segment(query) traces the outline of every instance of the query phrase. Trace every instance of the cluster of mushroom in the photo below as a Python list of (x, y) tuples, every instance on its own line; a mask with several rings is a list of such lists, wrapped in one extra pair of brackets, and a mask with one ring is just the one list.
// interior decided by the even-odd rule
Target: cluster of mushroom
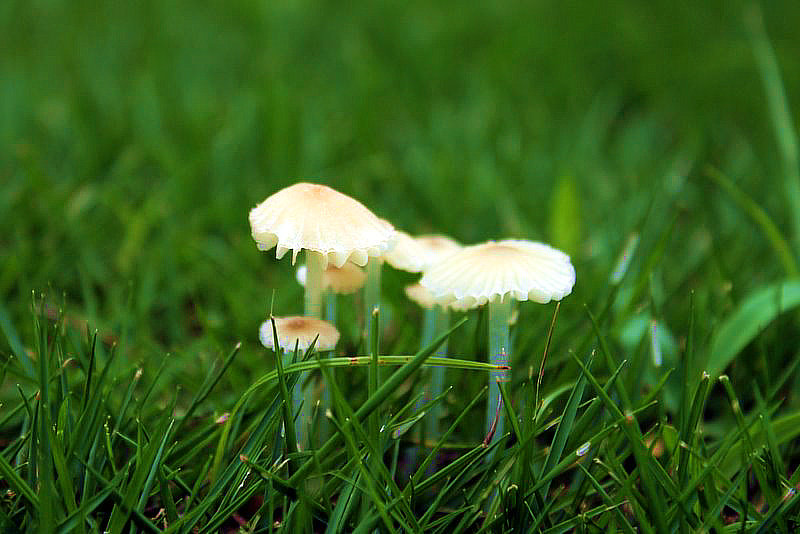
[[(253, 237), (261, 251), (275, 248), (278, 260), (291, 250), (293, 265), (300, 251), (305, 253), (305, 269), (297, 275), (305, 286), (305, 317), (289, 317), (276, 321), (278, 349), (288, 352), (295, 348), (306, 349), (318, 335), (316, 350), (333, 350), (339, 335), (333, 325), (322, 320), (323, 293), (354, 292), (365, 284), (366, 322), (370, 319), (379, 299), (380, 269), (384, 260), (394, 267), (406, 271), (423, 273), (419, 283), (406, 288), (407, 296), (426, 309), (426, 323), (441, 331), (435, 320), (446, 321), (448, 310), (464, 311), (488, 303), (490, 320), (490, 355), (492, 363), (509, 365), (510, 361), (509, 326), (512, 300), (546, 302), (559, 300), (570, 293), (575, 282), (575, 271), (567, 255), (545, 244), (522, 240), (504, 240), (463, 247), (451, 239), (441, 236), (422, 236), (415, 238), (393, 228), (390, 223), (377, 217), (359, 202), (324, 185), (298, 183), (275, 193), (250, 211), (249, 218)], [(501, 436), (503, 431), (497, 382), (510, 380), (510, 371), (499, 371), (489, 378), (490, 399), (487, 415), (487, 428), (499, 412), (495, 436)], [(311, 400), (298, 386), (294, 395), (295, 410), (300, 410), (298, 441), (307, 447)], [(261, 326), (260, 337), (263, 344), (273, 349), (272, 324), (268, 321)], [(438, 390), (442, 387), (443, 374), (438, 371), (433, 380)], [(366, 275), (358, 266), (367, 267)]]

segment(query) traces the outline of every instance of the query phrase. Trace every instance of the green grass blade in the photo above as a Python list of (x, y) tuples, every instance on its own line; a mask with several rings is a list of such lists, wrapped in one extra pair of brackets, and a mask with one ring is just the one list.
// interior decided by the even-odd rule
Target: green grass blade
[(769, 324), (782, 313), (800, 305), (800, 280), (787, 280), (760, 288), (750, 293), (724, 321), (720, 324), (710, 342), (709, 357), (704, 370), (713, 376), (719, 376), (740, 352)]
[[(680, 436), (679, 443), (684, 443), (691, 447), (697, 434), (697, 427), (704, 411), (705, 403), (711, 387), (711, 380), (709, 375), (704, 373), (698, 386), (691, 405), (691, 409), (685, 421), (685, 426), (680, 429)], [(681, 487), (685, 487), (689, 479), (689, 452), (679, 446), (678, 453), (678, 474)]]
[(581, 463), (577, 463), (578, 466), (590, 482), (599, 496), (600, 496), (605, 504), (613, 509), (615, 515), (622, 526), (623, 530), (630, 534), (636, 534), (633, 528), (627, 520), (627, 519), (618, 506), (621, 503), (616, 503), (592, 474)]
[[(52, 427), (49, 429), (50, 437), (51, 450), (53, 457), (53, 461), (55, 472), (58, 475), (57, 480), (61, 490), (61, 496), (66, 507), (67, 513), (72, 513), (78, 508), (75, 499), (75, 492), (73, 487), (72, 476), (69, 470), (66, 459), (61, 448), (61, 444), (56, 435)], [(83, 532), (83, 524), (78, 530)]]
[(3, 455), (0, 455), (0, 474), (4, 480), (14, 492), (23, 496), (32, 507), (34, 512), (38, 514), (40, 505), (38, 496), (25, 481), (9, 463)]
[(705, 171), (706, 175), (728, 194), (731, 199), (751, 218), (764, 234), (782, 265), (786, 275), (794, 278), (799, 272), (797, 262), (791, 251), (788, 243), (784, 238), (780, 231), (764, 209), (737, 187), (724, 173), (713, 167), (708, 167)]
[(171, 416), (174, 412), (174, 408), (166, 411), (158, 428), (148, 443), (144, 443), (144, 432), (140, 423), (140, 435), (137, 441), (137, 450), (136, 463), (133, 474), (122, 495), (121, 501), (112, 513), (109, 522), (108, 530), (113, 534), (121, 534), (132, 512), (141, 511), (148, 497), (155, 479), (156, 473), (161, 465), (161, 459), (174, 422)]
[[(368, 475), (361, 473), (370, 484), (378, 484), (375, 489), (379, 489), (382, 495), (371, 495), (373, 499), (377, 497), (384, 499), (388, 496), (383, 489), (385, 485), (389, 495), (402, 496), (402, 493), (383, 462), (381, 450), (377, 448), (381, 441), (379, 435), (369, 435), (369, 431), (364, 429), (333, 378), (332, 374), (328, 368), (322, 364), (321, 368), (336, 405), (341, 410), (343, 420), (349, 423), (346, 429), (341, 423), (335, 422), (338, 430), (349, 434), (349, 429), (353, 430), (352, 435), (344, 436), (354, 445), (357, 437), (365, 444), (365, 448), (370, 459), (369, 463), (373, 472)], [(419, 526), (409, 504), (404, 497), (398, 500), (401, 510), (404, 514), (403, 523), (410, 527), (415, 531), (420, 531)], [(366, 468), (365, 464), (357, 463), (358, 467), (362, 469)], [(373, 339), (373, 346), (376, 346), (377, 334)]]
[(622, 427), (631, 444), (637, 464), (642, 474), (641, 479), (649, 503), (648, 512), (659, 532), (667, 532), (666, 521), (663, 510), (659, 504), (663, 501), (651, 475), (654, 468), (651, 463), (655, 461), (642, 440), (642, 436), (635, 417), (631, 414), (624, 416), (620, 410), (583, 363), (573, 354), (573, 359), (579, 366), (589, 382), (603, 401), (608, 409), (618, 417), (625, 417), (625, 422)]
[(428, 470), (428, 466), (432, 463), (438, 453), (446, 442), (464, 420), (475, 405), (483, 399), (488, 388), (484, 387), (466, 406), (456, 418), (450, 426), (440, 437), (415, 473), (412, 476), (408, 484), (404, 490), (405, 493), (410, 490), (416, 485), (420, 483)]
[(729, 504), (734, 493), (738, 489), (740, 484), (747, 474), (747, 470), (742, 469), (731, 484), (727, 491), (719, 498), (717, 502), (706, 514), (706, 518), (704, 522), (700, 527), (699, 532), (709, 532), (713, 524), (717, 522), (724, 507)]
[(121, 484), (125, 475), (125, 471), (120, 471), (113, 480), (104, 485), (104, 487), (91, 496), (87, 496), (83, 500), (79, 508), (71, 513), (61, 522), (56, 527), (55, 532), (58, 534), (65, 534), (74, 532), (82, 527), (86, 520), (86, 517), (103, 504)]
[(744, 21), (765, 91), (770, 117), (775, 133), (784, 174), (784, 187), (792, 225), (796, 254), (800, 254), (800, 201), (800, 151), (796, 129), (792, 121), (792, 116), (775, 52), (771, 45), (766, 32), (760, 8), (756, 2), (749, 2), (746, 9)]
[[(371, 311), (372, 319), (370, 324), (371, 330), (369, 338), (371, 345), (369, 349), (371, 357), (370, 364), (368, 368), (368, 396), (373, 396), (378, 389), (379, 379), (379, 366), (378, 362), (379, 354), (379, 323), (380, 319), (378, 306)], [(374, 446), (378, 448), (379, 438), (379, 428), (380, 424), (379, 419), (379, 410), (375, 410), (368, 418), (369, 437), (373, 442)]]
[[(273, 334), (274, 345), (275, 349), (274, 353), (279, 389), (283, 403), (283, 421), (286, 438), (285, 442), (287, 455), (292, 455), (298, 451), (297, 444), (297, 436), (293, 411), (292, 396), (284, 374), (282, 358), (277, 347), (280, 347), (274, 317), (270, 317)], [(301, 387), (295, 380), (293, 387)], [(295, 348), (295, 360), (297, 353), (297, 348)]]
[[(50, 372), (51, 352), (55, 343), (55, 338), (49, 344), (46, 319), (42, 314), (36, 322), (37, 340), (36, 351), (38, 355), (39, 371), (39, 400), (37, 404), (38, 422), (38, 459), (36, 472), (38, 479), (38, 493), (41, 504), (39, 511), (39, 531), (43, 534), (51, 533), (56, 522), (56, 514), (60, 507), (57, 504), (57, 492), (55, 486), (55, 477), (51, 438)], [(57, 331), (54, 327), (53, 336), (57, 336)]]
[(191, 419), (198, 406), (204, 402), (214, 389), (230, 366), (241, 349), (241, 342), (238, 342), (233, 349), (224, 360), (222, 366), (216, 371), (212, 369), (207, 375), (203, 383), (198, 391), (193, 398), (185, 414), (177, 424), (174, 429), (174, 433), (177, 434), (182, 430), (184, 424)]
[[(332, 421), (335, 426), (338, 433), (342, 438), (351, 458), (356, 458), (356, 463), (367, 486), (367, 491), (363, 494), (369, 497), (385, 526), (391, 532), (395, 530), (393, 522), (389, 517), (388, 513), (384, 504), (384, 498), (378, 494), (379, 487), (376, 483), (371, 473), (371, 469), (367, 467), (361, 458), (362, 454), (358, 449), (353, 434), (342, 426), (334, 419)], [(361, 519), (361, 522), (368, 520), (366, 513)]]
[[(545, 461), (539, 476), (544, 476), (558, 464), (564, 451), (566, 444), (574, 425), (577, 413), (586, 383), (586, 378), (582, 372), (578, 379), (575, 383), (570, 393), (564, 412), (555, 432)], [(550, 486), (549, 482), (542, 487), (540, 492), (542, 499), (546, 499)], [(587, 357), (587, 368), (591, 368), (592, 362), (592, 356)]]
[[(434, 353), (439, 346), (450, 334), (461, 326), (467, 319), (462, 319), (450, 329), (439, 336), (427, 347), (416, 354), (411, 360), (396, 371), (385, 381), (374, 395), (370, 396), (356, 412), (356, 416), (360, 422), (381, 405), (394, 391)], [(289, 483), (294, 486), (306, 477), (313, 468), (314, 463), (330, 454), (336, 447), (338, 440), (338, 434), (327, 441), (315, 454), (315, 462), (307, 462), (290, 478)]]
[[(619, 367), (612, 354), (605, 336), (601, 333), (599, 324), (589, 308), (585, 306), (585, 310), (591, 321), (594, 334), (598, 341), (601, 352), (606, 362), (608, 373), (615, 373)], [(615, 380), (614, 383), (621, 400), (622, 404), (625, 409), (629, 409), (631, 405), (629, 395), (623, 383), (619, 380)]]
[(35, 367), (24, 346), (18, 333), (11, 320), (8, 312), (3, 302), (0, 300), (0, 327), (8, 342), (14, 355), (21, 364), (24, 374), (32, 380), (36, 375)]

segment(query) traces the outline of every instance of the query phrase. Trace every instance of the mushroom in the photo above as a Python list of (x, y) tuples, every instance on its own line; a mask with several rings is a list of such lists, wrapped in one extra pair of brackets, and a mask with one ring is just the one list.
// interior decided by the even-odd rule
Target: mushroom
[(391, 224), (378, 218), (358, 201), (327, 186), (307, 183), (298, 183), (274, 193), (248, 213), (252, 235), (260, 250), (268, 250), (276, 246), (276, 256), (279, 260), (291, 249), (293, 265), (300, 250), (305, 250), (306, 264), (308, 270), (305, 297), (305, 315), (313, 317), (321, 317), (322, 273), (329, 263), (341, 268), (348, 261), (360, 266), (366, 265), (369, 257), (378, 257), (388, 250), (392, 241), (394, 230)]
[[(259, 339), (264, 346), (275, 351), (278, 357), (283, 357), (294, 350), (296, 345), (298, 350), (305, 351), (316, 341), (314, 348), (318, 352), (334, 350), (340, 336), (339, 332), (331, 323), (315, 318), (298, 316), (274, 317), (278, 345), (275, 349), (275, 341), (276, 337), (273, 333), (271, 320), (264, 321), (261, 325), (259, 331)], [(292, 409), (294, 414), (300, 411), (297, 428), (297, 440), (301, 447), (309, 446), (309, 430), (311, 426), (311, 408), (313, 401), (313, 393), (310, 387), (304, 391), (301, 387), (294, 387), (292, 394)], [(297, 384), (302, 384), (308, 379), (309, 371), (301, 372)]]
[[(354, 293), (364, 285), (366, 276), (363, 270), (354, 264), (347, 262), (341, 267), (337, 267), (329, 264), (327, 268), (323, 271), (323, 277), (322, 281), (323, 289), (327, 289), (336, 294), (348, 295)], [(300, 266), (296, 272), (296, 279), (301, 285), (305, 287), (307, 278), (307, 266)]]
[[(274, 317), (278, 343), (278, 349), (284, 353), (292, 352), (297, 344), (298, 350), (306, 351), (316, 339), (315, 350), (320, 351), (329, 351), (334, 349), (340, 335), (337, 329), (329, 322), (316, 318), (300, 316), (291, 316), (287, 317)], [(275, 336), (273, 334), (271, 321), (267, 320), (262, 323), (259, 330), (259, 339), (264, 346), (277, 352), (274, 345)]]
[[(324, 270), (322, 282), (326, 310), (325, 313), (325, 318), (332, 323), (336, 324), (336, 295), (348, 295), (353, 293), (365, 285), (366, 276), (363, 270), (354, 264), (347, 262), (341, 267), (337, 267), (331, 264)], [(306, 266), (300, 266), (296, 272), (296, 276), (298, 283), (305, 287), (307, 276), (307, 270)]]
[[(419, 283), (430, 292), (439, 304), (448, 305), (457, 310), (465, 310), (489, 303), (489, 351), (491, 363), (497, 365), (509, 365), (511, 360), (509, 337), (509, 323), (511, 318), (512, 300), (546, 303), (555, 300), (560, 300), (571, 292), (575, 282), (575, 272), (568, 255), (546, 244), (526, 240), (508, 239), (466, 247), (426, 271)], [(498, 381), (510, 381), (511, 371), (494, 371), (489, 377), (489, 402), (486, 425), (488, 436), (496, 413), (498, 420), (494, 435), (498, 437), (503, 434), (504, 413), (499, 410), (500, 400)]]
[(298, 183), (274, 193), (248, 212), (252, 235), (259, 249), (266, 251), (276, 246), (276, 256), (279, 260), (291, 249), (293, 265), (300, 251), (304, 249), (307, 272), (304, 307), (306, 316), (320, 318), (322, 309), (323, 272), (329, 263), (340, 268), (348, 261), (364, 267), (368, 258), (381, 256), (391, 246), (394, 230), (391, 224), (378, 218), (358, 201), (324, 185), (305, 183)]

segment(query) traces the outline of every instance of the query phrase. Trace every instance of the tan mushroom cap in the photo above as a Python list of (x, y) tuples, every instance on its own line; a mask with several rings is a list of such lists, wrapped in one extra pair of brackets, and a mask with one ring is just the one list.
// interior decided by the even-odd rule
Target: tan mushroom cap
[[(366, 279), (366, 275), (362, 269), (352, 263), (348, 262), (341, 267), (336, 267), (330, 264), (323, 272), (323, 289), (331, 289), (334, 293), (345, 295), (353, 293), (360, 289), (365, 283)], [(304, 287), (306, 282), (307, 270), (306, 266), (302, 266), (297, 269), (296, 276), (298, 282)]]
[[(325, 351), (334, 349), (340, 335), (337, 329), (329, 322), (314, 318), (299, 316), (292, 316), (288, 317), (274, 317), (279, 346), (284, 351), (293, 351), (297, 342), (298, 349), (304, 351), (308, 349), (315, 338), (319, 337), (315, 346), (315, 350)], [(259, 331), (259, 339), (266, 348), (274, 349), (274, 339), (271, 322), (269, 319), (261, 324)]]
[(466, 247), (425, 272), (420, 281), (421, 285), (430, 291), (438, 304), (449, 305), (459, 311), (482, 305), (493, 299), (509, 296), (520, 301), (530, 300), (541, 303), (562, 299), (571, 292), (575, 282), (575, 272), (568, 255), (546, 244), (524, 240), (510, 240), (494, 241)]
[(456, 241), (448, 237), (440, 235), (429, 235), (413, 237), (404, 232), (397, 230), (395, 243), (394, 247), (383, 256), (386, 261), (395, 268), (413, 273), (422, 272), (438, 262), (443, 258), (462, 248)]
[(364, 266), (369, 256), (381, 256), (390, 246), (394, 231), (391, 224), (378, 218), (361, 203), (327, 186), (307, 183), (297, 183), (275, 193), (251, 210), (249, 214), (252, 235), (260, 250), (268, 250), (276, 246), (276, 256), (279, 260), (291, 249), (293, 265), (300, 250), (314, 251), (323, 255), (323, 269), (329, 262), (339, 268), (348, 261)]

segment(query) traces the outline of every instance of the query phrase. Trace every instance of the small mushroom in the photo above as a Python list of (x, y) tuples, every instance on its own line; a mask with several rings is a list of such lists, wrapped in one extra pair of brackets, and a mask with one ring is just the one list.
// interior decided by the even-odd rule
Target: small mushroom
[[(347, 295), (354, 293), (363, 287), (366, 279), (366, 276), (363, 270), (354, 264), (347, 262), (340, 268), (330, 264), (323, 272), (323, 289), (327, 289), (336, 294)], [(305, 287), (307, 278), (307, 270), (306, 266), (300, 266), (296, 272), (296, 276), (298, 283)]]
[[(489, 303), (489, 347), (491, 363), (498, 365), (509, 365), (511, 360), (509, 337), (509, 324), (511, 317), (511, 303), (513, 299), (520, 301), (530, 300), (541, 303), (560, 300), (571, 292), (575, 282), (575, 270), (566, 254), (546, 244), (523, 240), (490, 241), (464, 248), (426, 271), (419, 283), (431, 292), (436, 302), (461, 311)], [(508, 371), (494, 371), (489, 378), (489, 403), (486, 426), (488, 436), (496, 413), (498, 420), (494, 435), (497, 439), (503, 434), (504, 412), (499, 409), (499, 388), (496, 381), (509, 381), (512, 373)]]
[[(336, 305), (337, 295), (348, 295), (354, 293), (365, 285), (366, 275), (361, 268), (351, 263), (347, 262), (341, 267), (336, 267), (330, 263), (323, 273), (323, 278), (322, 282), (324, 294), (325, 308), (325, 318), (332, 323), (336, 324)], [(296, 272), (296, 276), (298, 283), (305, 287), (307, 276), (307, 270), (306, 266), (300, 266)]]
[[(275, 350), (275, 335), (273, 334), (272, 323), (269, 319), (261, 324), (259, 331), (259, 339), (264, 346), (277, 352), (285, 354), (293, 352), (296, 345), (299, 351), (306, 351), (316, 339), (315, 349), (320, 352), (333, 350), (340, 336), (339, 332), (331, 323), (315, 318), (298, 316), (274, 317), (278, 346)], [(313, 398), (313, 392), (311, 388), (294, 387), (292, 394), (292, 409), (294, 414), (299, 413), (297, 428), (297, 439), (300, 447), (306, 447), (310, 444), (309, 431), (311, 424), (311, 418)], [(307, 380), (309, 372), (305, 371), (300, 376), (297, 383), (302, 384)], [(279, 354), (278, 357), (285, 357)]]
[[(316, 338), (315, 351), (326, 351), (333, 350), (340, 337), (338, 330), (330, 323), (316, 318), (300, 316), (291, 316), (289, 317), (274, 317), (276, 334), (280, 351), (288, 353), (294, 350), (296, 343), (299, 350), (306, 351), (312, 344)], [(274, 342), (275, 338), (273, 334), (271, 320), (262, 322), (259, 332), (259, 339), (265, 347), (275, 350)]]

